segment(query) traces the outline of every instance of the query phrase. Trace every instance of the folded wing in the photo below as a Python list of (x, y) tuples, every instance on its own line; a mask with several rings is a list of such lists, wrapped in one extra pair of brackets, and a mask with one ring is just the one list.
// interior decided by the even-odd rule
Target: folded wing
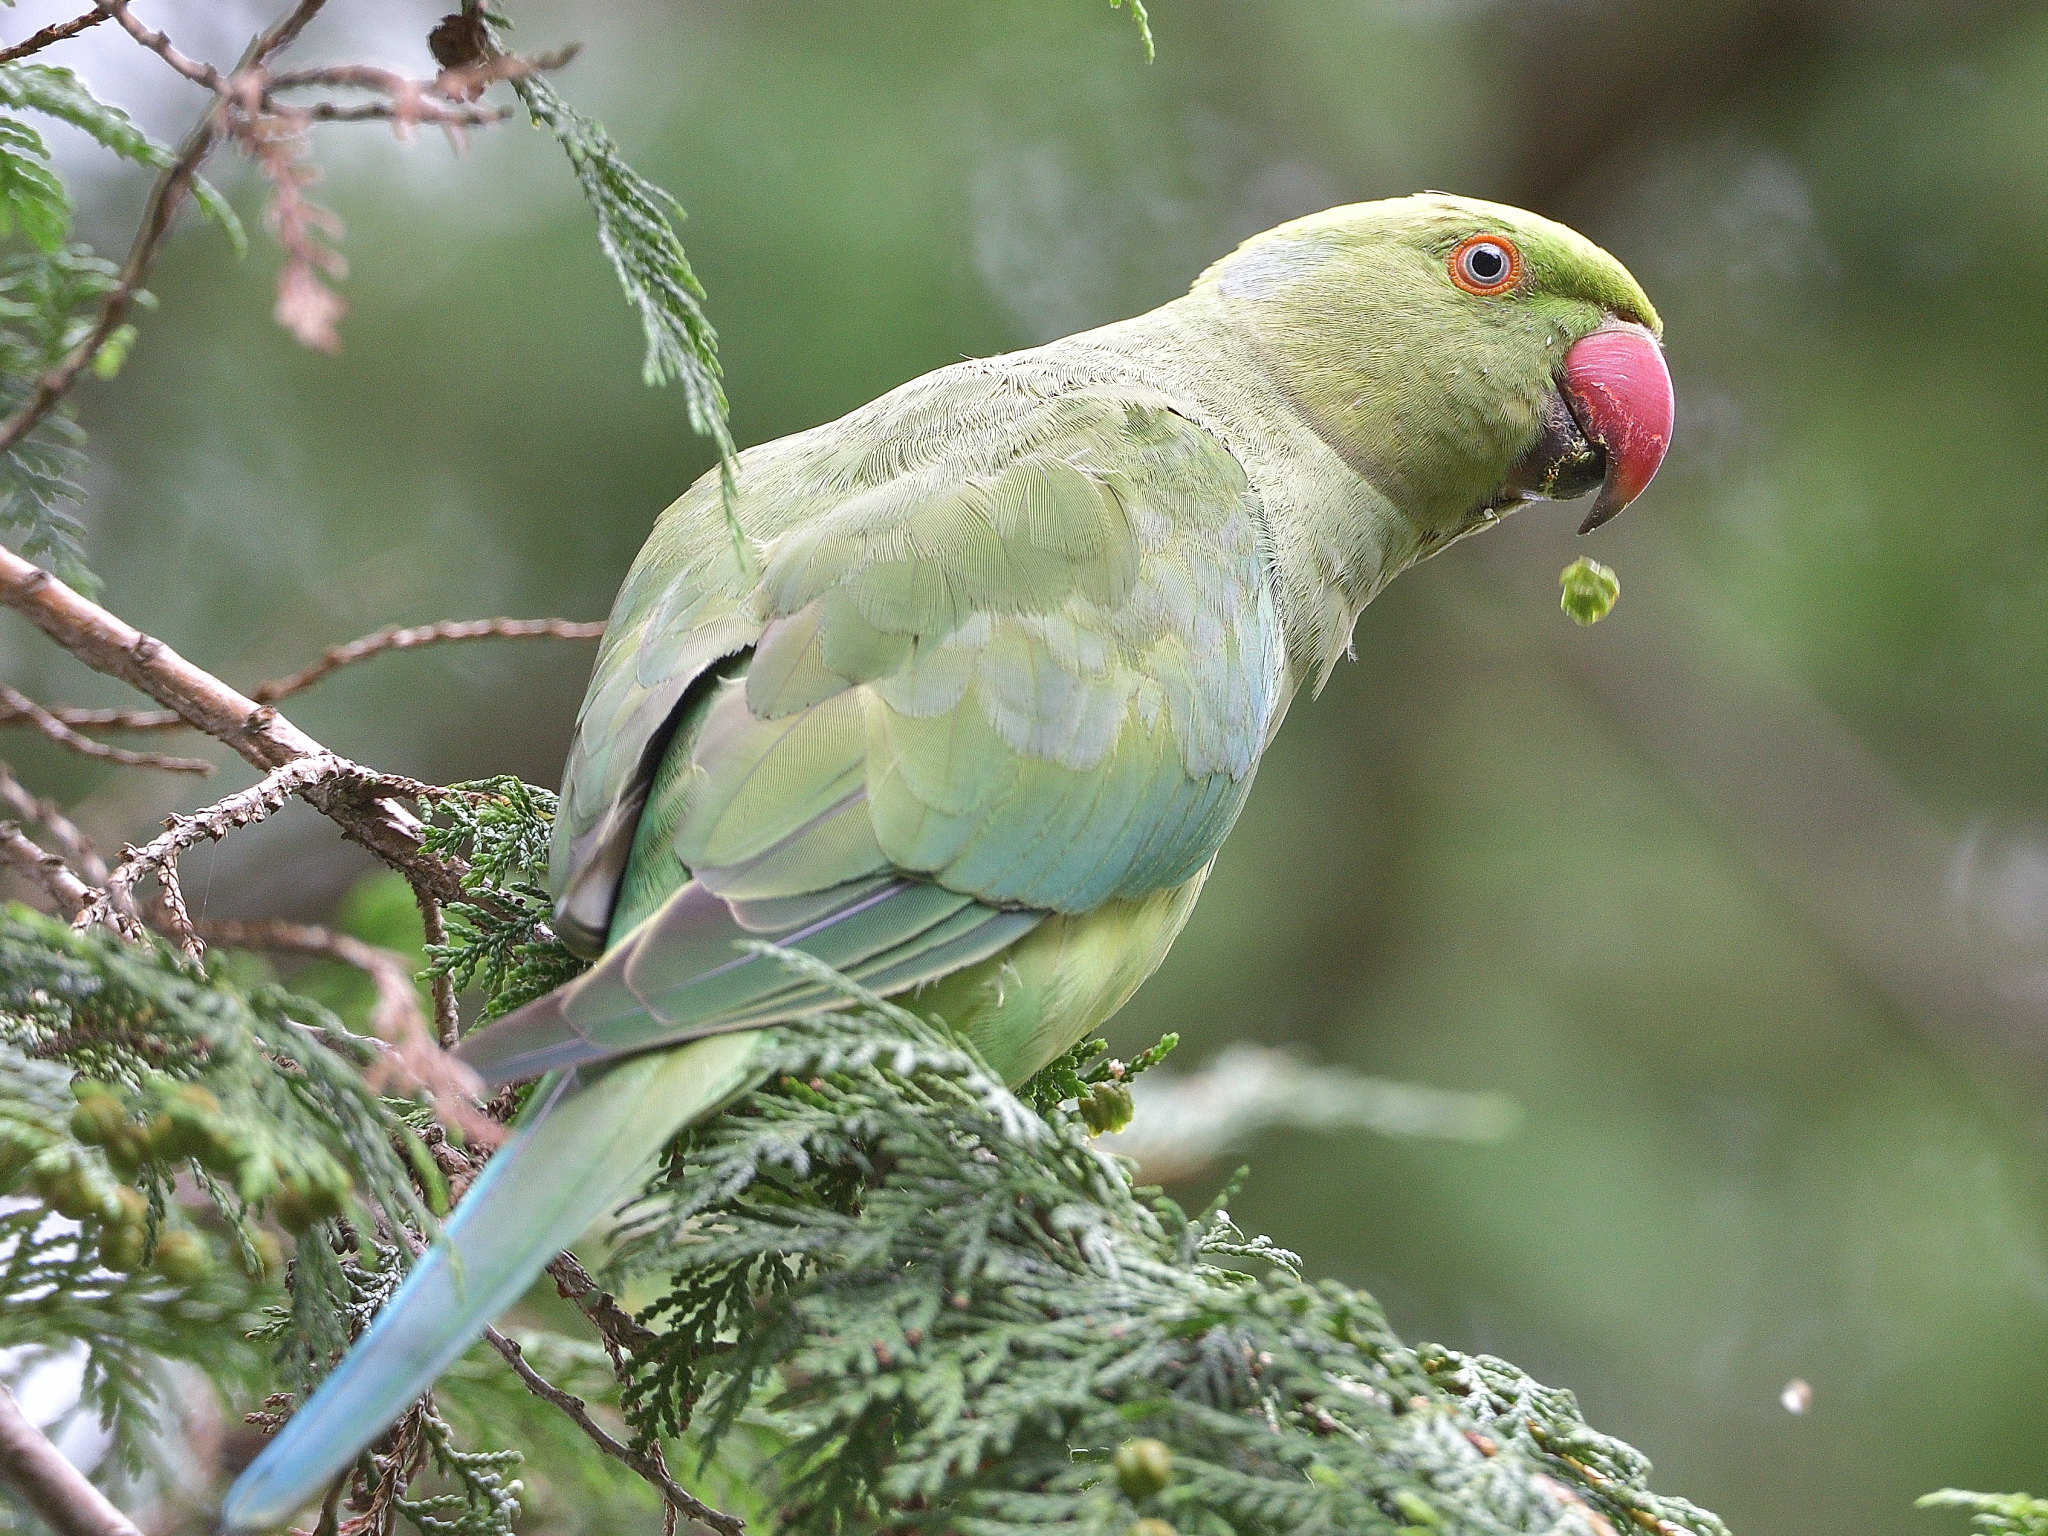
[(1254, 506), (1241, 468), (1221, 443), (1152, 390), (965, 367), (936, 374), (825, 428), (768, 446), (742, 463), (738, 515), (756, 548), (733, 549), (712, 482), (669, 509), (622, 593), (578, 727), (557, 826), (553, 875), (564, 933), (612, 945), (586, 978), (472, 1038), (464, 1054), (491, 1078), (507, 1078), (793, 1016), (833, 998), (740, 947), (751, 938), (803, 950), (886, 994), (994, 956), (1051, 912), (1076, 913), (1185, 882), (1209, 861), (1241, 806), (1285, 685), (1283, 654)]

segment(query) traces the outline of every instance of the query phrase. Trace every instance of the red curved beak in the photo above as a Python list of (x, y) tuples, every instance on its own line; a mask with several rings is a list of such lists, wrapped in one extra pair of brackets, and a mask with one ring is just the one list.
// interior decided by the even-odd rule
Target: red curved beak
[(1602, 448), (1607, 462), (1599, 496), (1578, 532), (1584, 534), (1598, 528), (1639, 496), (1655, 476), (1668, 448), (1674, 423), (1674, 396), (1659, 340), (1644, 327), (1617, 321), (1578, 340), (1565, 355), (1563, 388), (1568, 405), (1585, 435)]

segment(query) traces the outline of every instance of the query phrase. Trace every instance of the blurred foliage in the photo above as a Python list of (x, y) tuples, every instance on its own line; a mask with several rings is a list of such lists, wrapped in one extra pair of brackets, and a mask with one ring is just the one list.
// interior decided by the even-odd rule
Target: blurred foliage
[(2023, 1494), (1997, 1495), (1954, 1489), (1943, 1489), (1921, 1498), (1918, 1503), (1921, 1508), (1957, 1508), (1972, 1511), (1972, 1527), (1995, 1536), (2044, 1536), (2048, 1531), (2048, 1501)]

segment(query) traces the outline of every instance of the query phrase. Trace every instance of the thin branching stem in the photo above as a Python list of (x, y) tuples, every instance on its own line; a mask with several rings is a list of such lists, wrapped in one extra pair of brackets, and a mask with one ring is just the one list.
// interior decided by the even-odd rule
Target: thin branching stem
[(36, 882), (67, 917), (74, 917), (94, 899), (95, 893), (66, 863), (62, 857), (45, 849), (28, 837), (13, 820), (0, 820), (0, 864), (12, 869)]
[(95, 10), (67, 21), (53, 24), (39, 30), (20, 43), (0, 50), (0, 64), (11, 63), (32, 55), (101, 23), (111, 17), (105, 10)]
[(0, 807), (23, 823), (40, 826), (65, 860), (75, 868), (89, 885), (104, 884), (108, 874), (108, 868), (94, 843), (53, 801), (34, 795), (18, 782), (8, 764), (0, 763)]
[(8, 685), (0, 684), (0, 724), (24, 724), (67, 751), (124, 766), (144, 767), (175, 773), (206, 775), (215, 771), (210, 761), (116, 747), (82, 735), (50, 711)]
[(525, 1359), (521, 1345), (493, 1327), (485, 1329), (485, 1338), (510, 1365), (531, 1393), (555, 1406), (576, 1424), (605, 1454), (627, 1466), (659, 1490), (666, 1501), (683, 1514), (726, 1536), (740, 1536), (745, 1527), (743, 1519), (713, 1509), (676, 1483), (657, 1452), (640, 1452), (615, 1439), (592, 1419), (584, 1402), (550, 1383)]
[[(474, 620), (453, 620), (418, 626), (390, 626), (356, 640), (328, 648), (315, 663), (289, 676), (260, 683), (248, 695), (256, 703), (272, 703), (318, 682), (334, 671), (388, 651), (404, 651), (455, 642), (497, 638), (549, 638), (583, 640), (599, 638), (605, 629), (604, 621), (578, 621), (559, 618), (526, 619), (497, 617)], [(59, 723), (74, 729), (149, 731), (190, 728), (191, 722), (177, 712), (47, 705), (46, 712)], [(10, 722), (0, 717), (0, 726)]]

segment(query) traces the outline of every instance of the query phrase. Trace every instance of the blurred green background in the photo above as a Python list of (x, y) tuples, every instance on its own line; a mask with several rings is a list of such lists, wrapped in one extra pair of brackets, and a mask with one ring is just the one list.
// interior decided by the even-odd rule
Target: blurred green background
[[(742, 444), (813, 425), (956, 357), (1018, 348), (1164, 302), (1240, 237), (1312, 208), (1431, 186), (1521, 203), (1578, 225), (1629, 263), (1665, 314), (1680, 420), (1669, 463), (1644, 501), (1591, 541), (1542, 508), (1407, 575), (1363, 616), (1354, 664), (1292, 716), (1186, 937), (1114, 1030), (1124, 1049), (1179, 1028), (1190, 1064), (1241, 1037), (1421, 1083), (1512, 1092), (1526, 1125), (1494, 1146), (1274, 1132), (1254, 1145), (1237, 1217), (1381, 1296), (1403, 1335), (1499, 1353), (1580, 1396), (1592, 1420), (1651, 1455), (1663, 1486), (1717, 1510), (1745, 1536), (1958, 1530), (1910, 1501), (1938, 1485), (2048, 1488), (2048, 1186), (2041, 1177), (2048, 1028), (2048, 11), (1964, 0), (1153, 0), (1158, 62), (1102, 2), (636, 0), (512, 6), (524, 45), (588, 44), (559, 83), (691, 210), (684, 236), (709, 291)], [(321, 130), (322, 195), (348, 222), (344, 355), (299, 352), (268, 319), (276, 256), (260, 234), (244, 264), (196, 224), (175, 240), (154, 285), (163, 302), (119, 380), (89, 389), (91, 554), (115, 610), (245, 685), (382, 624), (494, 614), (600, 616), (655, 513), (710, 462), (673, 396), (638, 384), (639, 343), (555, 146), (511, 125), (450, 148), (365, 127)], [(555, 782), (590, 647), (525, 641), (376, 659), (294, 702), (293, 718), (356, 759), (439, 781), (506, 771)], [(216, 914), (325, 915), (366, 865), (305, 812), (242, 836), (186, 875), (187, 896)], [(221, 787), (96, 771), (11, 738), (17, 768), (113, 844)], [(421, 74), (437, 4), (332, 4), (298, 57), (378, 58)], [(174, 137), (201, 103), (106, 28), (69, 46), (89, 80)], [(0, 631), (0, 675), (42, 699), (126, 703), (10, 619)], [(269, 7), (190, 0), (154, 10), (187, 50), (228, 59)], [(1583, 633), (1557, 613), (1556, 571), (1588, 551), (1622, 574), (1614, 617)], [(142, 185), (112, 172), (92, 182), (82, 232), (118, 251)], [(261, 188), (224, 163), (225, 184), (254, 222)], [(9, 36), (76, 8), (23, 4)], [(1804, 1416), (1779, 1405), (1789, 1378), (1812, 1383)]]

